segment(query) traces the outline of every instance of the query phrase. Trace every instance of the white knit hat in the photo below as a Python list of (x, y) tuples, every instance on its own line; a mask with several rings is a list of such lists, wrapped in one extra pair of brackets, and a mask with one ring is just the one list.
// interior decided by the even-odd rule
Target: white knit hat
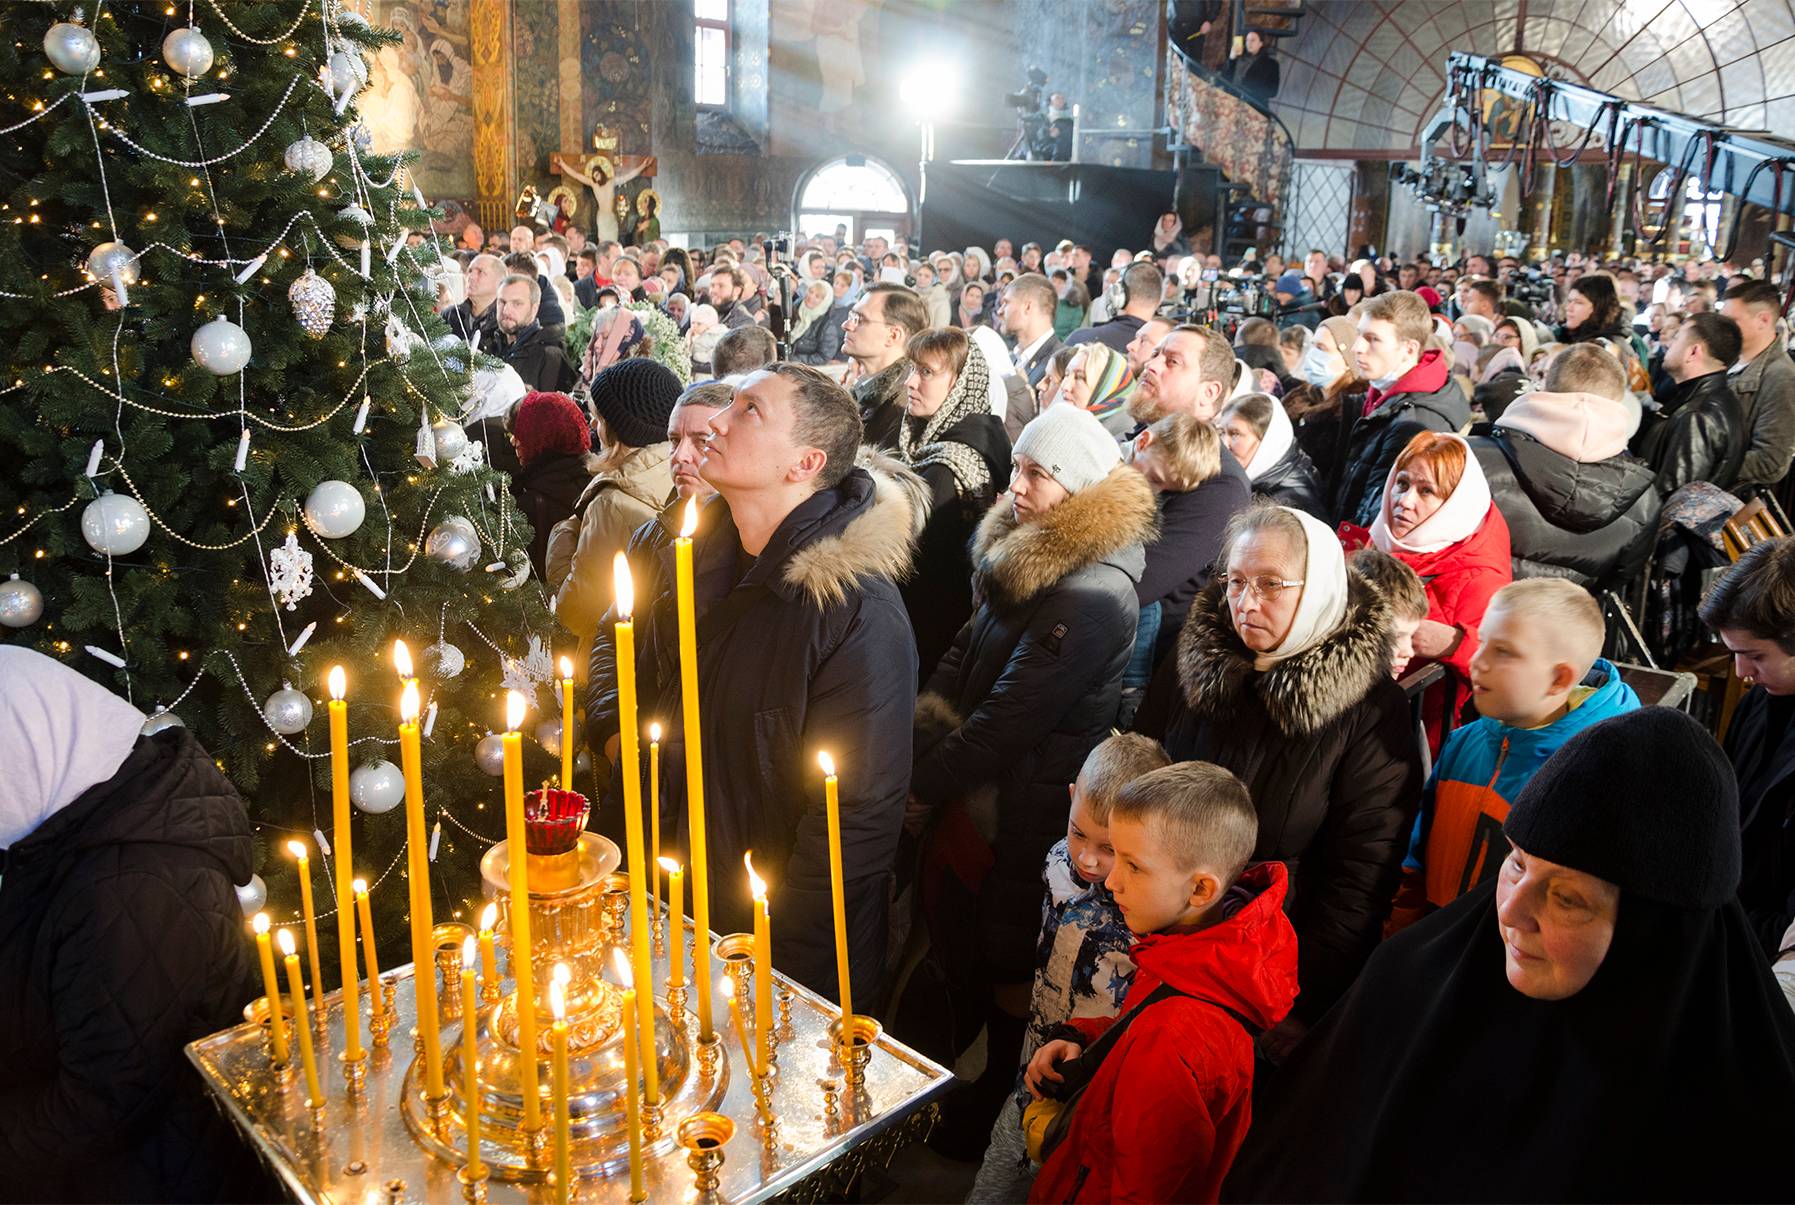
[(1044, 467), (1057, 482), (1069, 492), (1076, 493), (1103, 480), (1121, 461), (1120, 449), (1116, 439), (1091, 412), (1072, 404), (1062, 402), (1050, 406), (1025, 426), (1014, 445), (1013, 455), (1028, 457)]

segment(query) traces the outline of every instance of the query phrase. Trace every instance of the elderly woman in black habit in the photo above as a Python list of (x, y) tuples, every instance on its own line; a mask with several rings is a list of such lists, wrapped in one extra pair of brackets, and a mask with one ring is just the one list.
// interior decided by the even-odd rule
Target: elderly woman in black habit
[(1381, 946), (1354, 987), (1273, 1082), (1227, 1185), (1226, 1196), (1252, 1201), (1577, 1200), (1788, 1200), (1788, 1154), (1795, 1129), (1795, 1019), (1753, 941), (1740, 902), (1739, 800), (1732, 771), (1713, 739), (1691, 718), (1670, 708), (1648, 707), (1595, 724), (1564, 744), (1520, 792), (1503, 827), (1511, 848), (1497, 876)]

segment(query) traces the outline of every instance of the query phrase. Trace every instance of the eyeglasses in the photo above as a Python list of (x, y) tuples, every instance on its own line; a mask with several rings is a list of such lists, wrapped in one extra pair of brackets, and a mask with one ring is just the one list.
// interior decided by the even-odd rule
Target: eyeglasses
[(849, 314), (844, 318), (843, 329), (864, 324), (873, 324), (892, 325), (882, 319), (867, 316), (859, 311), (851, 310)]
[(1250, 591), (1263, 602), (1273, 601), (1282, 590), (1304, 586), (1305, 582), (1301, 579), (1289, 580), (1266, 576), (1247, 578), (1230, 575), (1226, 580), (1226, 592), (1229, 598), (1237, 600)]

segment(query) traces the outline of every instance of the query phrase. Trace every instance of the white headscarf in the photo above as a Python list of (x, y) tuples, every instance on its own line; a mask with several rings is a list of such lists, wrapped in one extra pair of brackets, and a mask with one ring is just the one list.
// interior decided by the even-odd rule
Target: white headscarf
[(18, 646), (0, 646), (0, 795), (0, 849), (10, 848), (36, 831), (48, 819), (92, 787), (111, 778), (131, 753), (146, 717), (120, 697), (50, 657)]
[(991, 413), (1001, 418), (1007, 414), (1008, 400), (1007, 378), (1016, 378), (1019, 374), (1001, 337), (990, 326), (978, 325), (969, 332), (972, 341), (984, 355), (988, 370), (988, 394)]
[(499, 364), (494, 367), (477, 369), (471, 374), (468, 399), (460, 421), (465, 425), (489, 419), (501, 419), (528, 391), (520, 375), (509, 365)]
[(1457, 486), (1438, 509), (1400, 539), (1393, 535), (1389, 525), (1391, 489), (1399, 470), (1393, 465), (1387, 477), (1379, 513), (1372, 523), (1370, 532), (1374, 545), (1387, 553), (1429, 554), (1440, 551), (1469, 537), (1482, 525), (1492, 504), (1489, 486), (1477, 458), (1463, 438), (1449, 433), (1446, 437), (1465, 446), (1465, 470)]
[(543, 275), (552, 281), (558, 278), (564, 278), (566, 263), (565, 258), (557, 247), (546, 246), (536, 251), (535, 256)]
[(1341, 544), (1329, 526), (1300, 509), (1281, 507), (1302, 522), (1305, 536), (1304, 584), (1292, 625), (1275, 649), (1255, 655), (1255, 670), (1263, 671), (1286, 659), (1299, 655), (1321, 643), (1334, 633), (1345, 619), (1347, 606), (1347, 568)]
[(1294, 428), (1281, 402), (1275, 398), (1271, 398), (1270, 420), (1258, 447), (1245, 468), (1249, 481), (1256, 481), (1278, 463), (1295, 442)]

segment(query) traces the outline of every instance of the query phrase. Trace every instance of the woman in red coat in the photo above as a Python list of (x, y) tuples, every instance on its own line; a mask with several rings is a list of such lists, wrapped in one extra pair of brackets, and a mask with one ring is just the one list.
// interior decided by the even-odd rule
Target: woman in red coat
[(1479, 626), (1493, 594), (1513, 580), (1509, 531), (1500, 510), (1493, 504), (1487, 481), (1465, 438), (1455, 434), (1422, 431), (1407, 444), (1394, 463), (1386, 483), (1381, 509), (1368, 534), (1370, 543), (1410, 565), (1424, 584), (1430, 610), (1414, 635), (1415, 655), (1442, 663), (1450, 673), (1446, 682), (1432, 690), (1425, 708), (1430, 744), (1436, 753), (1443, 733), (1442, 716), (1455, 716), (1469, 691), (1469, 665), (1479, 646)]

